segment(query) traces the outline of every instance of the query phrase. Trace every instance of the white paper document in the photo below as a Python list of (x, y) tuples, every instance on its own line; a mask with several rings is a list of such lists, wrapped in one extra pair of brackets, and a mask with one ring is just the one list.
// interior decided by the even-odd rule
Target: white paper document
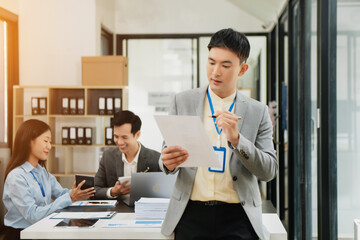
[(158, 220), (165, 219), (166, 214), (170, 200), (169, 198), (145, 198), (143, 197), (139, 199), (141, 200), (135, 202), (135, 216), (136, 220), (151, 220), (149, 219)]
[(163, 220), (105, 220), (107, 221), (103, 221), (103, 223), (102, 227), (107, 228), (160, 228), (162, 224)]
[(162, 135), (167, 146), (172, 146), (177, 145), (188, 151), (189, 155), (188, 159), (178, 167), (210, 167), (219, 168), (220, 166), (219, 162), (208, 137), (206, 133), (203, 125), (199, 116), (194, 116), (160, 115), (158, 116), (154, 116), (159, 128)]
[(114, 211), (107, 211), (105, 212), (61, 212), (51, 217), (51, 219), (63, 219), (67, 218), (74, 219), (107, 219), (112, 217), (117, 213)]
[(88, 201), (77, 201), (72, 203), (71, 206), (78, 206), (82, 207), (86, 206), (86, 207), (90, 206), (99, 207), (115, 207), (117, 200), (92, 200)]

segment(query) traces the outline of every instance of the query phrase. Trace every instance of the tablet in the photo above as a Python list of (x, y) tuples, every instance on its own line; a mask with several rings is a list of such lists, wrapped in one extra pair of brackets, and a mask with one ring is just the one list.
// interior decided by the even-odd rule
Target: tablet
[(93, 176), (85, 175), (76, 174), (75, 176), (76, 184), (76, 185), (80, 184), (83, 180), (87, 180), (86, 181), (82, 187), (81, 186), (81, 190), (88, 189), (86, 188), (94, 187), (94, 178)]
[(97, 219), (64, 219), (56, 225), (53, 227), (66, 227), (83, 228), (90, 228), (94, 227), (93, 225), (99, 220)]

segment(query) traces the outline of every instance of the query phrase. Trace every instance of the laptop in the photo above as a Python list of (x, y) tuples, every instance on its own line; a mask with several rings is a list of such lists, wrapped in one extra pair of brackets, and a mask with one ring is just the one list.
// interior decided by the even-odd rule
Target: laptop
[(141, 197), (162, 198), (170, 198), (173, 190), (174, 185), (176, 180), (177, 174), (171, 175), (167, 175), (162, 172), (148, 172), (146, 173), (133, 173), (131, 179), (131, 185), (130, 194), (126, 196), (126, 195), (122, 197), (123, 202), (129, 206), (134, 206), (135, 201), (138, 201)]

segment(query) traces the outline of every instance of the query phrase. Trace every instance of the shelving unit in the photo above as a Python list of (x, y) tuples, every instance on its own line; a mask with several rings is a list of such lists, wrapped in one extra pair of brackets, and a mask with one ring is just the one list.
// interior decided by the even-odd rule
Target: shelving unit
[[(121, 109), (125, 110), (128, 109), (128, 86), (81, 86), (77, 87), (29, 86), (14, 86), (14, 105), (13, 136), (15, 137), (16, 132), (21, 123), (29, 119), (38, 119), (48, 123), (52, 131), (52, 149), (49, 155), (47, 165), (49, 172), (58, 177), (69, 177), (75, 174), (95, 174), (97, 170), (101, 149), (112, 146), (105, 145), (105, 127), (110, 127), (110, 119), (113, 115), (98, 115), (98, 97), (121, 97)], [(61, 131), (64, 126), (69, 127), (92, 127), (94, 136), (92, 145), (61, 145)], [(62, 97), (79, 97), (84, 99), (84, 115), (62, 115)], [(31, 97), (47, 97), (46, 114), (40, 115), (32, 115), (31, 106)]]

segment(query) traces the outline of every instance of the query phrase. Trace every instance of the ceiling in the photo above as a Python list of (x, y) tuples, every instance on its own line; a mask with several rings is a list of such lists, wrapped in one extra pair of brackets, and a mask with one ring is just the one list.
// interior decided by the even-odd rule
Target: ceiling
[(279, 17), (288, 3), (288, 0), (232, 0), (226, 0), (229, 2), (256, 18), (264, 24), (262, 26), (264, 30), (271, 31), (274, 26), (277, 22)]

